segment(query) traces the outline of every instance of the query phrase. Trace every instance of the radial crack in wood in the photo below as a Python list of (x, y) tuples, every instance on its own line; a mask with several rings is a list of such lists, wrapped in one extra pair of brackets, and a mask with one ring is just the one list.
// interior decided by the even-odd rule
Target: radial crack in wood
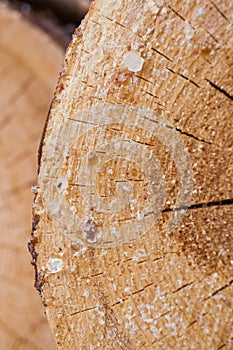
[(58, 84), (41, 146), (38, 188), (34, 206), (34, 214), (38, 219), (33, 234), (37, 256), (38, 283), (53, 334), (60, 349), (206, 349), (232, 348), (231, 307), (232, 285), (232, 177), (232, 118), (233, 114), (232, 91), (232, 68), (233, 6), (227, 1), (215, 1), (189, 2), (181, 0), (165, 1), (111, 1), (96, 0), (85, 19), (76, 32), (66, 54), (64, 67)]

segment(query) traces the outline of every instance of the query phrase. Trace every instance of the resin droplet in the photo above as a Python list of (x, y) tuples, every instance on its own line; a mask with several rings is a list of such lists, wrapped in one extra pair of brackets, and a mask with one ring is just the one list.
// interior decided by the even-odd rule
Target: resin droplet
[(134, 50), (131, 50), (123, 55), (123, 57), (121, 65), (122, 68), (126, 68), (130, 71), (135, 72), (137, 72), (141, 70), (144, 62), (144, 60), (138, 52)]
[(47, 267), (50, 273), (56, 273), (60, 271), (63, 267), (63, 261), (61, 259), (55, 258), (49, 258), (48, 262), (47, 263)]

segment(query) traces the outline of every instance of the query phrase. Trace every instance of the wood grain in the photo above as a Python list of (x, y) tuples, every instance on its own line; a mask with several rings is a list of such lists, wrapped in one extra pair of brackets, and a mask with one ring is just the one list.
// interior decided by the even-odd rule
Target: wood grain
[[(232, 125), (233, 107), (232, 68), (233, 6), (227, 1), (130, 1), (124, 0), (120, 2), (96, 0), (83, 23), (78, 29), (66, 53), (64, 70), (58, 84), (42, 146), (38, 187), (34, 210), (37, 225), (33, 234), (37, 259), (37, 282), (58, 349), (232, 349), (231, 303), (232, 291), (232, 150)], [(175, 223), (174, 229), (169, 229), (168, 223)]]

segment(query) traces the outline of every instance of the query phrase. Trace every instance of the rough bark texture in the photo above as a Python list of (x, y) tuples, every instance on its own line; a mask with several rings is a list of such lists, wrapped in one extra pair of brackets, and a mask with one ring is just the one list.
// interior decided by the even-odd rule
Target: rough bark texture
[(1, 74), (0, 95), (0, 157), (1, 161), (0, 174), (1, 178), (0, 187), (0, 225), (1, 229), (0, 256), (0, 276), (1, 280), (0, 295), (0, 348), (8, 350), (55, 349), (55, 344), (50, 332), (47, 321), (42, 309), (40, 300), (33, 286), (33, 272), (30, 266), (30, 259), (26, 246), (31, 225), (31, 203), (32, 199), (31, 186), (36, 184), (37, 164), (36, 154), (43, 127), (60, 67), (62, 62), (63, 50), (39, 29), (28, 22), (16, 12), (0, 3), (0, 70)]
[[(233, 201), (232, 136), (233, 98), (232, 75), (233, 3), (226, 1), (162, 1), (112, 1), (96, 0), (82, 25), (77, 30), (67, 52), (63, 71), (57, 87), (42, 145), (38, 191), (34, 207), (35, 228), (33, 237), (37, 259), (37, 283), (58, 348), (65, 349), (232, 349), (232, 255), (232, 205)], [(168, 223), (176, 223), (172, 231), (167, 228)], [(182, 218), (182, 209), (187, 211)]]

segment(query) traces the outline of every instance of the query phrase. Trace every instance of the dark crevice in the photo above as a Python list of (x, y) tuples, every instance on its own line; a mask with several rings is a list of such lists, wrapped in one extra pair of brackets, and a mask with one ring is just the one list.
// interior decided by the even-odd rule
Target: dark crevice
[(192, 206), (186, 206), (175, 208), (165, 208), (162, 212), (181, 211), (179, 210), (189, 210), (203, 208), (211, 207), (215, 206), (219, 206), (232, 205), (233, 203), (233, 199), (224, 199), (226, 200), (216, 201), (206, 202), (190, 205)]
[(70, 316), (78, 315), (79, 314), (85, 312), (90, 311), (97, 308), (97, 306), (93, 306), (95, 307), (92, 307), (84, 309), (71, 313), (70, 312)]
[(92, 277), (96, 277), (104, 274), (102, 273), (104, 272), (100, 272), (95, 274), (89, 275)]
[(90, 121), (79, 120), (71, 118), (67, 118), (68, 120), (73, 121), (79, 123), (92, 125), (97, 126), (97, 124), (96, 123), (88, 122)]
[(228, 19), (225, 15), (217, 6), (212, 0), (209, 0), (213, 6), (220, 14), (227, 22), (228, 20)]
[(207, 30), (207, 32), (214, 41), (218, 44), (219, 44), (219, 40), (218, 42), (217, 38), (215, 38), (215, 36)]
[(186, 329), (190, 328), (190, 327), (196, 323), (197, 323), (197, 322), (196, 318), (195, 320), (189, 323), (186, 327)]
[(175, 130), (181, 133), (182, 134), (192, 138), (200, 142), (202, 142), (208, 144), (213, 145), (213, 143), (209, 141), (207, 141), (203, 139), (191, 134), (187, 132), (183, 131), (180, 129), (176, 127)]
[(125, 25), (124, 25), (112, 18), (107, 16), (105, 16), (105, 18), (116, 24), (125, 29), (126, 29)]
[(170, 6), (167, 7), (182, 20), (185, 21), (185, 18), (181, 15), (175, 10)]
[(218, 91), (223, 94), (230, 99), (233, 100), (233, 96), (225, 90), (222, 88), (218, 86), (214, 83), (207, 79), (205, 80), (214, 88)]
[[(146, 93), (148, 95), (154, 98), (158, 98), (158, 96), (154, 95), (151, 93), (143, 89), (141, 90)], [(162, 104), (156, 101), (155, 102), (156, 104), (164, 108), (165, 106)]]
[(133, 295), (143, 292), (145, 289), (153, 285), (154, 283), (153, 282), (146, 285), (146, 286), (136, 291), (131, 293)]
[(188, 283), (187, 283), (180, 287), (171, 293), (174, 294), (189, 286), (193, 284), (194, 282), (193, 281)]
[(231, 286), (231, 285), (233, 282), (233, 280), (232, 280), (230, 281), (229, 282), (229, 283), (221, 287), (212, 293), (211, 295), (204, 299), (204, 301), (207, 301), (208, 300), (217, 294), (225, 289), (226, 289)]
[(217, 290), (213, 293), (212, 292), (212, 296), (216, 295), (216, 294), (225, 289), (229, 287), (233, 282), (233, 280), (230, 281), (230, 282)]
[[(151, 93), (146, 90), (142, 89), (142, 91), (143, 91), (147, 94), (151, 96), (152, 97), (157, 98), (159, 97)], [(164, 107), (164, 106), (163, 105), (163, 107)]]
[(101, 26), (101, 24), (95, 20), (91, 19), (92, 22), (97, 25)]
[(184, 75), (180, 73), (176, 72), (170, 68), (166, 67), (167, 70), (174, 74), (179, 76), (187, 81), (191, 83), (195, 86), (199, 88), (201, 87), (195, 82), (189, 78)]
[(183, 131), (177, 127), (175, 127), (171, 125), (166, 124), (150, 118), (146, 117), (144, 117), (144, 118), (149, 120), (153, 122), (154, 123), (164, 126), (169, 129), (178, 131), (180, 133), (187, 136), (192, 138), (200, 142), (204, 142), (204, 143), (212, 145), (213, 143), (209, 141), (207, 141), (198, 137), (187, 132)]
[(147, 260), (149, 259), (144, 259), (146, 260), (137, 261), (137, 264), (142, 264), (149, 261)]
[(146, 78), (135, 74), (135, 78), (136, 77), (140, 79), (153, 85), (154, 83), (148, 79), (146, 79)]
[(195, 82), (189, 78), (183, 75), (184, 74), (176, 73), (183, 78), (191, 83), (195, 86), (199, 88), (201, 87)]
[(153, 47), (152, 46), (151, 50), (154, 51), (165, 58), (171, 62), (173, 61), (169, 58), (169, 57), (162, 53), (158, 50)]
[[(173, 62), (170, 58), (163, 53), (156, 49), (157, 48), (151, 47), (151, 50), (154, 51), (165, 58), (166, 59), (171, 62)], [(129, 29), (130, 28), (126, 28), (126, 26), (118, 22), (114, 19), (111, 18), (107, 16), (104, 17), (109, 20), (110, 20), (110, 21), (115, 23), (125, 29)], [(143, 38), (143, 36), (137, 33), (133, 33), (136, 34), (138, 37)]]
[(146, 142), (142, 142), (134, 139), (130, 140), (122, 140), (124, 141), (128, 141), (128, 142), (132, 141), (138, 144), (145, 145), (150, 147), (154, 147), (154, 144)]

